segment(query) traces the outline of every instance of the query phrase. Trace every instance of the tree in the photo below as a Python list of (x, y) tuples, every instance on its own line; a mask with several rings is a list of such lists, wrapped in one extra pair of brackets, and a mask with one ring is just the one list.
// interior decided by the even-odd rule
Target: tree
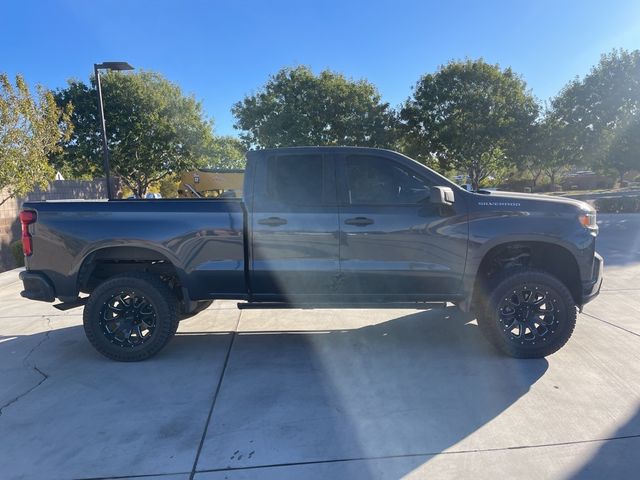
[(208, 167), (226, 168), (233, 169), (240, 169), (245, 167), (246, 159), (245, 160), (246, 149), (240, 140), (231, 136), (219, 136), (214, 139), (212, 152), (208, 160)]
[(573, 148), (580, 152), (579, 160), (584, 164), (603, 169), (615, 168), (621, 182), (626, 172), (640, 167), (637, 149), (631, 148), (633, 141), (633, 132), (637, 131), (640, 112), (640, 51), (615, 50), (601, 56), (599, 63), (582, 79), (577, 78), (570, 82), (552, 102), (553, 113), (571, 132), (573, 139)]
[(406, 142), (414, 150), (422, 151), (422, 158), (435, 158), (443, 170), (453, 168), (467, 172), (474, 188), (478, 188), (479, 183), (494, 172), (515, 163), (521, 159), (527, 150), (528, 139), (539, 111), (537, 101), (526, 88), (525, 82), (509, 68), (503, 70), (497, 65), (491, 65), (481, 60), (453, 61), (442, 67), (435, 73), (424, 75), (414, 88), (413, 94), (402, 107), (401, 115), (405, 128)]
[(557, 184), (563, 174), (579, 161), (580, 152), (575, 146), (575, 140), (572, 136), (572, 131), (549, 109), (533, 128), (528, 146), (519, 169), (521, 173), (526, 173), (532, 177), (532, 187), (536, 187), (538, 181), (543, 174), (548, 177), (552, 186)]
[(284, 68), (268, 80), (266, 84), (258, 93), (248, 96), (233, 106), (232, 111), (237, 119), (235, 128), (242, 130), (241, 137), (248, 147), (260, 147), (265, 148), (304, 145), (346, 145), (380, 147), (392, 146), (394, 138), (394, 115), (388, 103), (383, 103), (375, 86), (365, 80), (353, 81), (340, 74), (325, 70), (316, 76), (308, 67), (301, 66), (293, 68)]
[[(112, 171), (140, 198), (145, 195), (150, 185), (173, 173), (192, 169), (205, 163), (213, 147), (212, 123), (203, 117), (201, 104), (192, 97), (184, 95), (179, 87), (157, 73), (147, 72), (128, 74), (109, 72), (102, 77), (106, 124)], [(74, 105), (72, 121), (75, 126), (74, 134), (64, 145), (63, 153), (51, 156), (55, 165), (72, 176), (87, 176), (94, 177), (102, 173), (100, 128), (94, 77), (89, 86), (80, 81), (70, 81), (67, 88), (56, 93), (56, 100), (60, 106)]]
[(605, 139), (605, 142), (608, 147), (603, 158), (603, 164), (614, 169), (618, 172), (620, 182), (624, 182), (624, 175), (631, 170), (640, 171), (640, 115), (636, 113), (635, 115), (631, 115), (623, 122), (617, 124), (616, 128), (607, 132), (612, 138)]
[(60, 149), (59, 142), (69, 139), (71, 131), (69, 123), (71, 107), (59, 110), (52, 94), (41, 87), (37, 87), (37, 98), (33, 97), (23, 78), (19, 74), (16, 78), (14, 87), (5, 73), (0, 75), (0, 206), (12, 197), (25, 195), (37, 186), (45, 188), (48, 180), (53, 178), (55, 172), (48, 161), (48, 155)]
[(552, 112), (548, 112), (545, 116), (540, 126), (540, 133), (539, 140), (537, 144), (537, 155), (540, 160), (540, 164), (544, 172), (548, 177), (552, 187), (557, 184), (561, 176), (579, 161), (580, 152), (575, 146), (575, 140), (572, 135), (572, 131)]

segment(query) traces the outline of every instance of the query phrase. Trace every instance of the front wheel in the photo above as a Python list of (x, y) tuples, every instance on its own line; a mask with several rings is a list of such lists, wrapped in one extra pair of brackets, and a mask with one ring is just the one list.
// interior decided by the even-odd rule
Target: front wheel
[(555, 277), (545, 272), (536, 270), (526, 270), (506, 275), (495, 283), (478, 314), (478, 324), (484, 335), (501, 351), (511, 356), (519, 358), (540, 358), (552, 354), (566, 344), (574, 329), (576, 321), (576, 305), (571, 294), (565, 285)]
[(177, 302), (170, 288), (158, 278), (150, 274), (135, 272), (112, 277), (101, 284), (93, 291), (84, 309), (83, 320), (85, 334), (92, 345), (103, 355), (116, 361), (139, 361), (149, 358), (159, 352), (173, 336), (178, 323)]

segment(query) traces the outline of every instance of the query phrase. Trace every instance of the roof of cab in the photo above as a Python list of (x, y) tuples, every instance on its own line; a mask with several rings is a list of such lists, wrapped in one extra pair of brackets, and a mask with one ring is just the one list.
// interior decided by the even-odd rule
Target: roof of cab
[(283, 155), (298, 154), (316, 154), (339, 153), (345, 154), (350, 153), (357, 153), (361, 154), (365, 153), (378, 154), (382, 153), (389, 154), (389, 153), (398, 155), (398, 153), (388, 149), (384, 149), (367, 147), (343, 146), (298, 146), (296, 147), (287, 147), (266, 149), (254, 150), (247, 152), (247, 157), (260, 157), (277, 154)]

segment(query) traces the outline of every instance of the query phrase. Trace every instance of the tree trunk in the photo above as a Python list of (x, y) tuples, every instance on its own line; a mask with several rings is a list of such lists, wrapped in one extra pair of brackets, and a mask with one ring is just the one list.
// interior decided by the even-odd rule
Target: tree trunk
[(142, 183), (138, 182), (135, 194), (136, 194), (137, 198), (144, 198), (145, 195), (147, 191), (148, 186)]
[(470, 179), (471, 183), (471, 187), (473, 191), (477, 191), (479, 187), (479, 173), (477, 168), (473, 167), (471, 167), (468, 172), (468, 175)]
[(532, 183), (532, 187), (535, 188), (537, 187), (537, 184), (542, 173), (543, 172), (539, 171), (537, 173), (533, 175)]

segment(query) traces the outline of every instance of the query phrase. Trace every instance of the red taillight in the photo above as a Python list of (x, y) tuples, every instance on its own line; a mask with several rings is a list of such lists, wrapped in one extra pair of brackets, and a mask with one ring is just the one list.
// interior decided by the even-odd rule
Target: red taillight
[(20, 220), (22, 229), (22, 233), (21, 240), (22, 238), (23, 249), (25, 256), (29, 256), (33, 254), (32, 238), (28, 226), (36, 222), (37, 216), (36, 212), (32, 211), (22, 211), (19, 215)]

